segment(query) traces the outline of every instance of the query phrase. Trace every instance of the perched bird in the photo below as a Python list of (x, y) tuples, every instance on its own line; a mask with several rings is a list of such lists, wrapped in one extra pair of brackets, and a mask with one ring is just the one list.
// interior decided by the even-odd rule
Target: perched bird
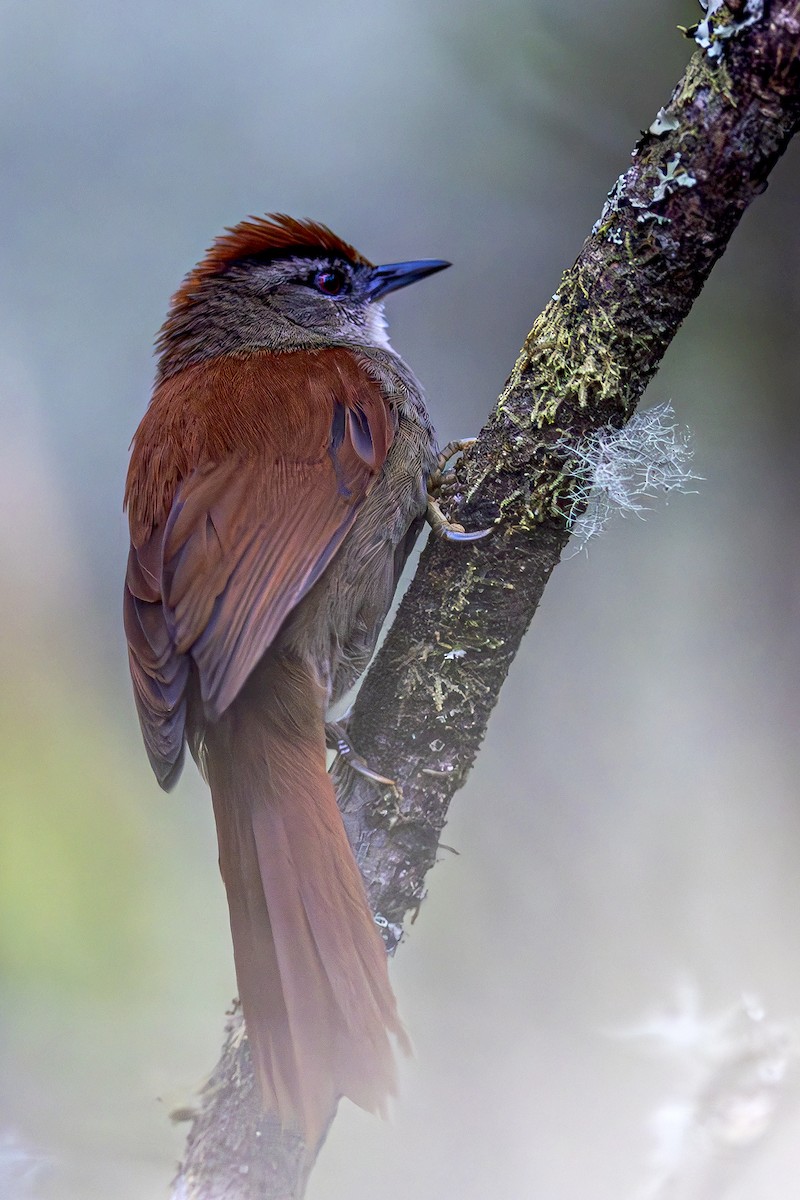
[[(227, 893), (238, 988), (264, 1109), (313, 1144), (319, 1140), (336, 1101), (343, 1094), (368, 1110), (381, 1110), (394, 1087), (395, 1067), (390, 1035), (407, 1042), (388, 979), (386, 958), (326, 769), (326, 711), (365, 670), (404, 563), (423, 522), (439, 454), (419, 383), (388, 342), (382, 306), (385, 295), (450, 265), (438, 260), (374, 266), (322, 224), (274, 215), (245, 220), (217, 240), (175, 295), (158, 341), (159, 361), (153, 397), (134, 439), (125, 495), (131, 538), (123, 611), (136, 704), (149, 759), (162, 788), (171, 789), (181, 771), (186, 743), (210, 785), (218, 834), (220, 866)], [(432, 508), (434, 524), (458, 537)]]

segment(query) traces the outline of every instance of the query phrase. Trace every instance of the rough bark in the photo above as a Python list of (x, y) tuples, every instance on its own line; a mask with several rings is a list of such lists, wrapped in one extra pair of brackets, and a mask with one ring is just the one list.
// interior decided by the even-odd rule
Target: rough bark
[[(479, 749), (499, 690), (566, 541), (572, 482), (563, 443), (627, 421), (747, 206), (760, 192), (800, 122), (800, 0), (738, 0), (719, 10), (697, 31), (698, 48), (670, 100), (635, 147), (629, 167), (615, 182), (594, 228), (545, 309), (534, 323), (493, 412), (460, 470), (452, 511), (467, 528), (493, 527), (492, 536), (476, 544), (455, 546), (430, 539), (387, 638), (360, 691), (350, 729), (359, 752), (402, 785), (400, 802), (337, 764), (334, 771), (343, 812), (390, 953), (397, 949), (406, 915), (420, 906), (452, 796), (463, 784)], [(315, 1154), (304, 1152), (297, 1139), (265, 1127), (257, 1110), (240, 1018), (234, 1013), (221, 1057), (194, 1121), (173, 1194), (187, 1200), (284, 1200), (302, 1195)]]

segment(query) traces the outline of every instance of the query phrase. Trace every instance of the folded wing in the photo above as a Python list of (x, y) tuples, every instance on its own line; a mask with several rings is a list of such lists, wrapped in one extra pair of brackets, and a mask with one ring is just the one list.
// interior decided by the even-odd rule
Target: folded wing
[(228, 707), (292, 610), (332, 560), (385, 461), (394, 431), (393, 416), (378, 387), (346, 349), (307, 354), (257, 354), (241, 359), (231, 357), (200, 365), (167, 382), (164, 397), (157, 393), (136, 436), (127, 491), (133, 541), (126, 580), (125, 617), (135, 695), (146, 746), (160, 783), (168, 788), (177, 777), (182, 761), (189, 677), (194, 663), (207, 719), (216, 720)]

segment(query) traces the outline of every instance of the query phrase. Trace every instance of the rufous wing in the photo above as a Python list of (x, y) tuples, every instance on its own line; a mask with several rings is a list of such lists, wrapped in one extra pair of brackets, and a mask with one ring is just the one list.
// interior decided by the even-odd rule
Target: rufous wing
[(177, 652), (170, 636), (161, 599), (160, 577), (162, 530), (157, 530), (139, 547), (131, 545), (126, 575), (123, 611), (134, 697), (147, 753), (160, 785), (168, 790), (179, 776), (183, 760), (187, 691), (190, 669), (190, 660)]
[[(177, 770), (176, 721), (181, 724), (190, 660), (196, 665), (206, 717), (214, 721), (228, 707), (292, 610), (330, 563), (385, 461), (394, 431), (394, 418), (378, 386), (345, 350), (316, 354), (261, 354), (217, 360), (172, 387), (185, 408), (190, 402), (191, 429), (161, 412), (144, 434), (156, 438), (160, 430), (177, 428), (174, 455), (187, 455), (187, 443), (196, 461), (177, 484), (162, 521), (156, 520), (148, 533), (136, 512), (130, 513), (134, 537), (127, 579), (126, 622), (137, 705), (151, 760), (167, 759), (163, 772), (170, 783)], [(139, 452), (138, 470), (145, 473), (153, 462), (169, 476), (168, 449), (155, 455)], [(145, 478), (128, 487), (132, 495), (151, 496), (159, 490)], [(200, 421), (208, 422), (208, 433), (196, 433)]]

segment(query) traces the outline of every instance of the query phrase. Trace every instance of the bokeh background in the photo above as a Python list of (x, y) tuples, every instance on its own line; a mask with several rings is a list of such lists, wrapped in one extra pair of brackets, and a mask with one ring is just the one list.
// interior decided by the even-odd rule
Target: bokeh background
[[(208, 797), (192, 768), (170, 798), (158, 793), (142, 752), (128, 688), (119, 613), (126, 538), (121, 498), (129, 441), (147, 400), (153, 367), (150, 347), (171, 291), (218, 231), (245, 215), (277, 209), (324, 220), (375, 260), (447, 256), (455, 268), (389, 303), (393, 341), (424, 381), (443, 441), (478, 430), (530, 325), (577, 251), (639, 132), (668, 98), (692, 48), (675, 30), (700, 14), (691, 0), (442, 2), (219, 0), (30, 0), (0, 4), (0, 128), (4, 181), (0, 202), (0, 634), (1, 958), (0, 1194), (42, 1200), (144, 1200), (165, 1195), (186, 1131), (168, 1122), (215, 1062), (234, 977)], [(561, 1200), (690, 1195), (658, 1188), (650, 1117), (662, 1105), (662, 1133), (681, 1129), (681, 1098), (704, 1092), (740, 1033), (774, 1019), (789, 1038), (800, 1010), (800, 892), (798, 515), (800, 262), (800, 146), (793, 147), (740, 227), (645, 399), (672, 402), (694, 437), (697, 493), (657, 504), (647, 520), (625, 519), (556, 571), (493, 719), (483, 753), (452, 814), (429, 896), (392, 970), (415, 1050), (390, 1124), (344, 1110), (317, 1167), (311, 1200), (557, 1197)], [(701, 1194), (769, 1200), (796, 1192), (799, 1133), (791, 1050), (781, 1043), (761, 1136), (723, 1136), (725, 1166)], [(743, 993), (758, 996), (768, 1016), (729, 1017)], [(758, 1085), (744, 1092), (744, 1131), (763, 1097)], [(715, 1132), (700, 1121), (691, 1152)]]

